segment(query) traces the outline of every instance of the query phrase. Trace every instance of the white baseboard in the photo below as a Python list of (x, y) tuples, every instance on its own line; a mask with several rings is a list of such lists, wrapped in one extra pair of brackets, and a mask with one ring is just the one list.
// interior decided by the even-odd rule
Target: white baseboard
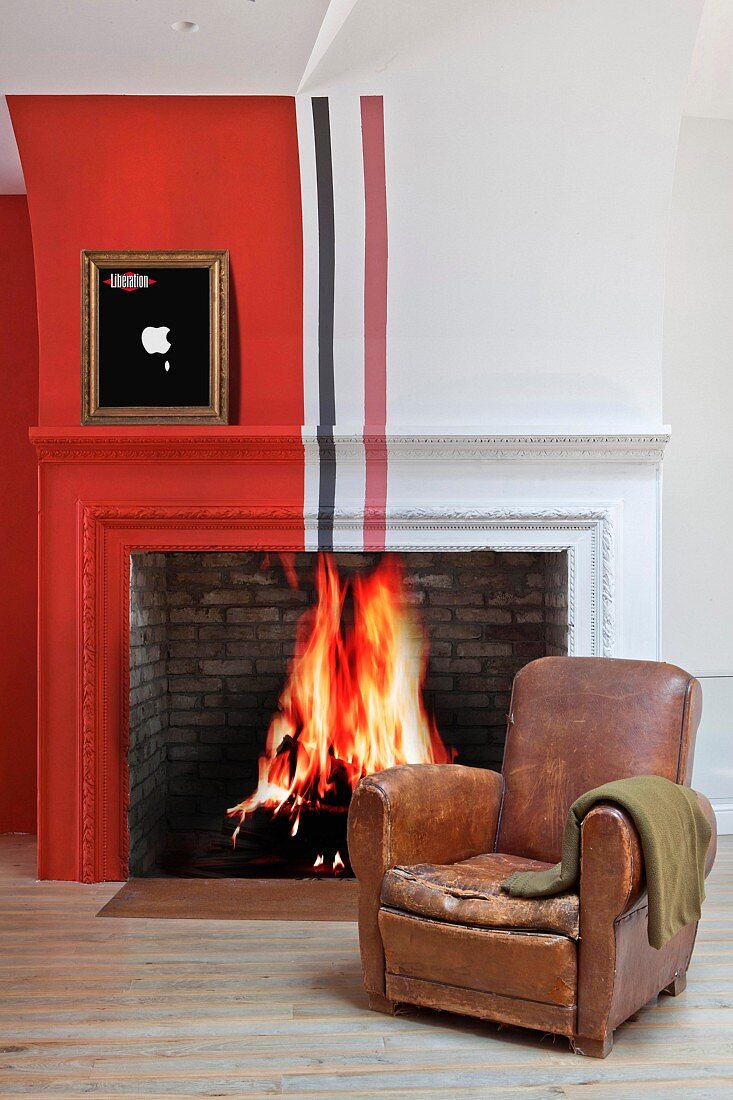
[(711, 799), (710, 801), (716, 816), (718, 832), (719, 835), (729, 834), (733, 834), (733, 799)]

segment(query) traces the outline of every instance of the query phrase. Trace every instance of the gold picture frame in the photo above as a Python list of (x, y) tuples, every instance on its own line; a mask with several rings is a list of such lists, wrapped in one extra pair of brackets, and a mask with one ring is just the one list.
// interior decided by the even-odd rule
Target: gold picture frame
[[(228, 424), (228, 301), (229, 255), (227, 250), (199, 251), (107, 251), (83, 250), (81, 254), (82, 316), (81, 347), (82, 424)], [(143, 269), (160, 273), (172, 269), (178, 272), (208, 270), (208, 339), (202, 324), (193, 343), (190, 338), (181, 342), (188, 351), (188, 360), (177, 375), (171, 375), (169, 359), (164, 361), (165, 377), (172, 378), (170, 393), (173, 399), (186, 388), (181, 378), (187, 382), (187, 393), (197, 393), (193, 403), (175, 404), (147, 399), (144, 375), (137, 371), (135, 385), (120, 385), (122, 347), (140, 348), (129, 332), (119, 341), (106, 330), (102, 333), (102, 347), (113, 350), (100, 357), (100, 320), (107, 325), (124, 324), (119, 318), (126, 296), (106, 296), (100, 308), (100, 282), (117, 291), (144, 291), (149, 294), (156, 284), (165, 284), (166, 279), (127, 269)], [(196, 289), (188, 288), (184, 274), (171, 281), (183, 290), (182, 319), (190, 325), (192, 319), (204, 319), (204, 303), (197, 300), (194, 312), (187, 308), (188, 296), (203, 297), (204, 280), (195, 276), (190, 277)], [(149, 348), (145, 341), (145, 332), (164, 333), (162, 340), (172, 347), (167, 338), (171, 330), (170, 325), (143, 329), (143, 347), (155, 360), (156, 386), (151, 386), (151, 394), (160, 396), (161, 360), (165, 352)], [(208, 403), (204, 403), (206, 384), (203, 360), (199, 366), (194, 349), (200, 345), (203, 359), (204, 340), (208, 347)], [(115, 403), (114, 394), (121, 392), (126, 400), (132, 388), (136, 401), (122, 404)], [(158, 297), (147, 298), (154, 314), (164, 292), (158, 289)], [(139, 312), (139, 296), (130, 310)], [(106, 393), (113, 398), (102, 403)]]

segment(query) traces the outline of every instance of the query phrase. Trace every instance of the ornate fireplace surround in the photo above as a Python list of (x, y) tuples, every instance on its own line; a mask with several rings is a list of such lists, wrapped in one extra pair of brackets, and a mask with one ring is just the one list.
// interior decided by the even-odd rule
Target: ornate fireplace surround
[[(129, 579), (132, 551), (302, 550), (318, 517), (303, 511), (303, 479), (308, 443), (299, 432), (224, 429), (209, 432), (162, 429), (149, 433), (35, 429), (31, 434), (39, 457), (39, 876), (92, 882), (127, 878), (128, 842)], [(666, 436), (661, 433), (643, 436), (383, 437), (374, 443), (389, 448), (391, 497), (387, 518), (387, 549), (468, 549), (568, 551), (569, 654), (656, 656), (649, 648), (657, 634), (656, 599), (648, 603), (646, 623), (622, 630), (629, 598), (657, 582), (657, 546), (624, 577), (620, 569), (629, 527), (651, 503), (656, 524), (657, 470)], [(333, 541), (339, 550), (363, 550), (365, 529), (384, 521), (352, 500), (337, 500)], [(359, 466), (372, 440), (340, 435), (335, 450), (340, 469)], [(415, 479), (434, 485), (433, 500), (416, 506)]]

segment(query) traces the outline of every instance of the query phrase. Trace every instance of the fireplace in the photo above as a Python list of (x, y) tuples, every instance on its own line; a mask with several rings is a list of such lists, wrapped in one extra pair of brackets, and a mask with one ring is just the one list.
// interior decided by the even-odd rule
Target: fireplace
[[(299, 612), (310, 606), (305, 551), (334, 549), (343, 574), (371, 567), (361, 553), (394, 552), (437, 577), (455, 554), (464, 562), (485, 557), (480, 576), (535, 558), (526, 576), (543, 574), (543, 555), (567, 571), (567, 641), (534, 621), (484, 621), (485, 637), (454, 639), (456, 647), (483, 643), (512, 649), (493, 654), (501, 682), (488, 690), (480, 657), (460, 654), (479, 668), (447, 688), (444, 627), (440, 614), (425, 623), (431, 647), (424, 697), (447, 746), (469, 764), (498, 767), (511, 672), (537, 652), (566, 647), (569, 655), (656, 658), (659, 652), (659, 470), (665, 434), (576, 436), (387, 435), (334, 434), (333, 447), (323, 448), (312, 429), (224, 427), (216, 430), (179, 427), (33, 429), (40, 464), (38, 872), (40, 878), (116, 882), (132, 873), (150, 873), (161, 847), (171, 849), (173, 798), (201, 800), (200, 817), (185, 829), (199, 851), (202, 841), (231, 822), (225, 811), (249, 796), (268, 725), (287, 676), (287, 638), (248, 637), (235, 603), (217, 605), (211, 594), (247, 588), (232, 578), (246, 554), (259, 570), (268, 551), (271, 571), (279, 569), (277, 553), (294, 554), (302, 588), (268, 625), (293, 629)], [(191, 726), (172, 715), (223, 711), (209, 696), (240, 695), (216, 726), (197, 730), (194, 743), (217, 753), (198, 770), (220, 788), (207, 795), (181, 770), (174, 795), (169, 764), (189, 765)], [(261, 656), (259, 692), (269, 696), (252, 726), (232, 716), (250, 711), (243, 685), (232, 684), (248, 655), (230, 648), (253, 642), (282, 645), (281, 655)], [(364, 473), (372, 450), (389, 465), (388, 506), (372, 504)], [(213, 691), (171, 690), (170, 684), (193, 663), (218, 683)], [(203, 603), (204, 586), (183, 593), (174, 572), (216, 572), (217, 555), (223, 570)], [(333, 508), (324, 508), (317, 496), (319, 472), (336, 463)], [(487, 693), (489, 704), (467, 708), (462, 721), (452, 718), (445, 701)], [(418, 610), (440, 609), (441, 589), (424, 584)], [(234, 661), (235, 672), (206, 672), (205, 661)], [(190, 645), (219, 647), (215, 656), (185, 651)], [(214, 638), (221, 627), (240, 629), (240, 637)], [(520, 624), (528, 630), (521, 639), (500, 636)], [(147, 851), (137, 848), (141, 834), (156, 831)], [(263, 593), (246, 606), (268, 610)], [(471, 627), (455, 607), (454, 622)], [(221, 742), (216, 729), (237, 740)], [(530, 601), (522, 613), (538, 611)]]
[(529, 659), (568, 653), (568, 552), (430, 551), (394, 553), (133, 552), (130, 571), (129, 866), (130, 875), (258, 876), (349, 875), (345, 827), (350, 794), (362, 774), (396, 763), (455, 762), (499, 769), (513, 676)]

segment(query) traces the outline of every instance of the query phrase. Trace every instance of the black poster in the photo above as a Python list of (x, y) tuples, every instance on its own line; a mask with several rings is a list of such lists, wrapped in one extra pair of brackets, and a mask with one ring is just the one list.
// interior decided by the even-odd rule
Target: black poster
[(228, 302), (229, 258), (227, 250), (81, 251), (82, 314), (81, 424), (226, 424), (228, 420)]
[(100, 410), (118, 408), (177, 408), (209, 406), (210, 402), (210, 270), (205, 267), (136, 267), (132, 268), (98, 268), (98, 393)]

